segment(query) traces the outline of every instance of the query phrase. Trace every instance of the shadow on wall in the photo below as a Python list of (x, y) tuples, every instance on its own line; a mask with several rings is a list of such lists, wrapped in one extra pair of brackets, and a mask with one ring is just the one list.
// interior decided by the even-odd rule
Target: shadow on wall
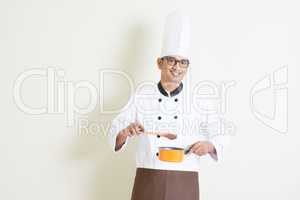
[[(83, 134), (78, 135), (78, 133), (75, 134), (74, 141), (70, 148), (68, 155), (68, 160), (71, 160), (76, 166), (80, 172), (80, 174), (85, 174), (86, 182), (81, 184), (84, 189), (85, 200), (114, 199), (130, 199), (131, 192), (133, 184), (135, 172), (135, 154), (136, 140), (132, 140), (127, 147), (127, 149), (121, 153), (115, 154), (109, 145), (106, 131), (98, 129), (91, 134), (89, 133), (85, 133), (80, 130), (78, 132)], [(145, 38), (147, 33), (144, 26), (139, 24), (136, 24), (126, 30), (123, 36), (126, 40), (121, 47), (120, 55), (116, 55), (115, 59), (120, 61), (120, 66), (124, 67), (122, 70), (134, 77), (142, 71), (137, 70), (140, 57), (145, 53), (147, 38)], [(87, 119), (89, 124), (95, 123), (99, 124), (104, 122), (104, 127), (106, 127), (116, 115), (100, 114), (99, 104), (93, 112), (89, 113)], [(106, 100), (107, 107), (111, 108), (114, 105), (120, 105), (120, 99), (124, 99), (124, 95), (122, 93), (122, 88), (113, 88), (118, 95)], [(86, 169), (86, 166), (91, 166), (91, 168)], [(129, 98), (129, 94), (126, 94), (127, 98)]]

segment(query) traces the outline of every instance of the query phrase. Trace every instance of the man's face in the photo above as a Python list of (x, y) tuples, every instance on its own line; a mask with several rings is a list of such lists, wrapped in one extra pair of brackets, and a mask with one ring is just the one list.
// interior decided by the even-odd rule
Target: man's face
[[(173, 56), (169, 56), (162, 58), (158, 58), (157, 61), (158, 66), (161, 71), (161, 79), (169, 83), (180, 83), (183, 79), (187, 71), (188, 65), (183, 64), (181, 63), (186, 63), (184, 62), (188, 59), (181, 56), (171, 55)], [(175, 66), (174, 64), (174, 60), (179, 61), (183, 61), (180, 63), (181, 62), (176, 62)]]

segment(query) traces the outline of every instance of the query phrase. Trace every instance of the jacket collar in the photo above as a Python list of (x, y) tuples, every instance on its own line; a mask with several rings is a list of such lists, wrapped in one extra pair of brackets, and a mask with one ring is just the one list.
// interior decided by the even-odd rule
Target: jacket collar
[[(179, 86), (174, 90), (170, 92), (170, 97), (172, 97), (178, 94), (182, 91), (183, 87), (183, 83), (181, 82)], [(164, 89), (160, 81), (157, 85), (160, 92), (162, 94), (167, 97), (169, 97), (169, 96), (168, 92)]]

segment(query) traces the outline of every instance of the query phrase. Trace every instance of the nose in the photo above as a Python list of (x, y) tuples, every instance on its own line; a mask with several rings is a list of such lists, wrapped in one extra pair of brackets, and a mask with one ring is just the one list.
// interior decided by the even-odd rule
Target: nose
[(180, 66), (179, 65), (179, 61), (176, 61), (175, 65), (173, 67), (174, 69), (179, 70)]

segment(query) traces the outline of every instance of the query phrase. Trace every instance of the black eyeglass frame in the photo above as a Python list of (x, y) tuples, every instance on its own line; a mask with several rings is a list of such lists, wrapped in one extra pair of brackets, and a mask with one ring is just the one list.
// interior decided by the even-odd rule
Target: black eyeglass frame
[[(160, 58), (163, 60), (165, 59), (167, 62), (167, 64), (173, 67), (177, 65), (177, 63), (179, 63), (179, 67), (185, 69), (189, 67), (190, 61), (187, 59), (183, 59), (179, 60), (174, 57), (170, 56), (165, 56)], [(169, 63), (171, 62), (170, 59), (174, 59), (174, 61), (175, 61), (173, 65)], [(188, 65), (184, 66), (184, 63), (181, 62), (187, 62), (187, 64)]]

